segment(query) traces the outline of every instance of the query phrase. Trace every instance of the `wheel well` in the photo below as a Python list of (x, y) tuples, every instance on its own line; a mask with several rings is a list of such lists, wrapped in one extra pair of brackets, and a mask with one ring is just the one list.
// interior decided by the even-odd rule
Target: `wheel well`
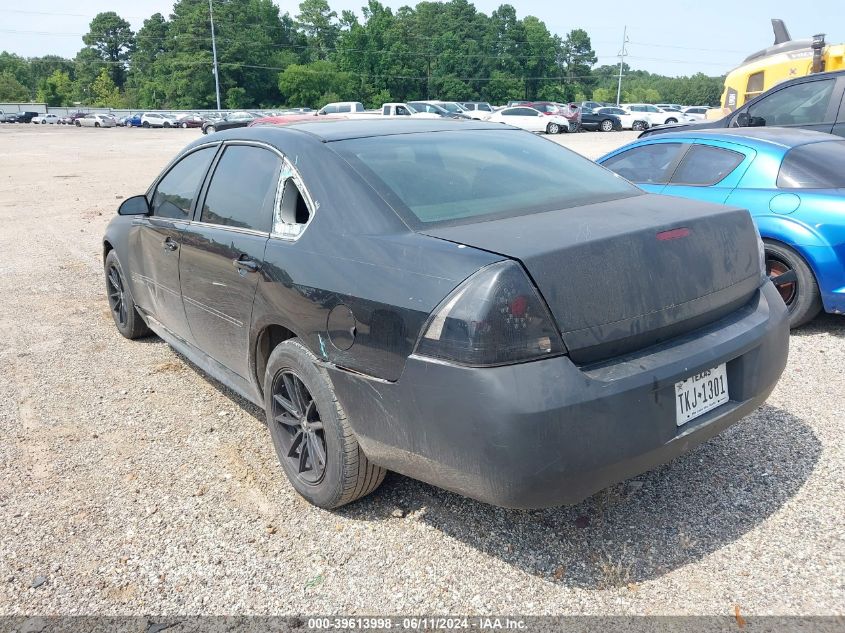
[(104, 262), (106, 258), (111, 250), (113, 250), (113, 246), (106, 240), (104, 240), (103, 245), (103, 260)]
[(767, 237), (762, 237), (762, 241), (764, 242), (764, 246), (767, 244), (772, 244), (791, 251), (797, 255), (807, 266), (814, 278), (817, 284), (819, 277), (816, 268), (815, 262), (810, 259), (801, 251), (797, 248), (778, 239)]
[(273, 324), (264, 328), (257, 338), (256, 343), (255, 366), (255, 373), (259, 389), (263, 390), (263, 379), (269, 357), (277, 345), (288, 339), (297, 337), (291, 330), (277, 324)]

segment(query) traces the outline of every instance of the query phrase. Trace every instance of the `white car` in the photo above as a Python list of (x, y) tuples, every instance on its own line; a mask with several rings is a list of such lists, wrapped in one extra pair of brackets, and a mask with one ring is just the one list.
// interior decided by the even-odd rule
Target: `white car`
[(630, 112), (620, 107), (610, 106), (600, 108), (594, 111), (600, 114), (611, 114), (616, 116), (620, 119), (623, 129), (628, 129), (636, 131), (641, 131), (650, 127), (650, 119), (642, 113), (636, 113)]
[(623, 104), (623, 108), (633, 113), (640, 113), (648, 117), (651, 126), (691, 121), (683, 113), (675, 111), (665, 110), (651, 104)]
[(534, 108), (526, 106), (518, 106), (503, 109), (493, 113), (487, 120), (493, 122), (505, 123), (532, 132), (544, 132), (550, 134), (557, 134), (569, 130), (569, 122), (565, 117), (557, 115), (547, 115)]
[(60, 117), (55, 114), (48, 113), (33, 117), (31, 122), (37, 124), (55, 124), (59, 123)]
[(335, 114), (346, 113), (362, 113), (366, 111), (364, 105), (360, 102), (334, 102), (326, 105), (315, 114), (320, 115)]
[(114, 118), (105, 114), (91, 113), (83, 117), (76, 119), (75, 124), (78, 127), (88, 127), (103, 128), (114, 127), (116, 126), (116, 122)]
[(165, 114), (153, 112), (144, 112), (141, 117), (141, 126), (145, 128), (156, 127), (162, 127), (167, 128), (176, 126), (175, 120), (170, 116)]
[(684, 109), (683, 112), (689, 119), (697, 121), (701, 121), (706, 119), (706, 114), (711, 108), (707, 106), (691, 106)]

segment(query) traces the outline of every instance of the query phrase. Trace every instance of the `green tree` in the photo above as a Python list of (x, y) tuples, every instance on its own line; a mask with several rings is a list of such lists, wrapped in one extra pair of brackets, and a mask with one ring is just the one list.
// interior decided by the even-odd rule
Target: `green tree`
[(352, 99), (356, 92), (356, 85), (352, 76), (348, 73), (338, 71), (332, 63), (324, 60), (319, 60), (306, 65), (297, 64), (289, 66), (279, 75), (278, 86), (287, 104), (292, 106), (319, 107), (324, 105), (323, 99), (326, 93), (332, 93), (336, 100), (345, 100)]
[(115, 85), (121, 87), (125, 84), (126, 63), (135, 47), (135, 37), (129, 23), (113, 11), (98, 13), (89, 25), (89, 32), (83, 36), (83, 42), (90, 48), (97, 52), (101, 59), (110, 66), (109, 73)]
[(582, 29), (573, 29), (565, 38), (561, 47), (561, 61), (567, 77), (570, 83), (587, 95), (591, 94), (595, 81), (592, 75), (592, 67), (597, 60), (589, 35)]
[(229, 109), (242, 109), (247, 107), (248, 101), (245, 89), (238, 86), (229, 88), (226, 92), (225, 107)]
[(55, 70), (52, 74), (41, 82), (36, 94), (36, 101), (45, 103), (49, 106), (67, 106), (72, 104), (73, 94), (73, 85), (71, 80), (69, 74), (60, 70)]
[(12, 72), (8, 70), (0, 71), (0, 101), (13, 102), (24, 102), (29, 101), (30, 95), (28, 90), (17, 78)]
[(120, 92), (111, 77), (107, 69), (103, 69), (95, 80), (91, 86), (92, 105), (96, 107), (105, 107), (118, 108), (124, 106)]
[(298, 26), (302, 29), (308, 39), (309, 49), (308, 60), (325, 60), (334, 47), (340, 31), (339, 25), (336, 23), (337, 13), (330, 8), (327, 0), (303, 0), (299, 6), (300, 12), (296, 17)]

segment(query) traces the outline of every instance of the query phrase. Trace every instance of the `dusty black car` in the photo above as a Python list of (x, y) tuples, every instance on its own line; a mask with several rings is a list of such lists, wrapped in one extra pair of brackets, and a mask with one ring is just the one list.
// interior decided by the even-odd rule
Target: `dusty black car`
[(585, 130), (596, 130), (604, 132), (618, 131), (623, 129), (622, 120), (617, 116), (612, 114), (599, 112), (595, 110), (587, 108), (582, 108), (580, 115), (580, 129)]
[(203, 134), (209, 134), (224, 130), (247, 127), (254, 119), (261, 118), (265, 115), (259, 113), (240, 111), (230, 113), (226, 115), (221, 119), (213, 119), (205, 121), (201, 124)]
[(315, 505), (333, 508), (373, 491), (388, 468), (487, 502), (512, 507), (542, 507), (577, 501), (613, 483), (669, 460), (709, 438), (758, 407), (774, 387), (787, 361), (788, 331), (785, 305), (763, 272), (759, 237), (746, 210), (646, 194), (621, 178), (552, 142), (498, 123), (415, 119), (300, 122), (223, 132), (191, 143), (141, 195), (126, 199), (104, 233), (103, 250), (108, 301), (118, 330), (129, 339), (155, 332), (209, 374), (264, 409), (280, 463), (296, 490)]

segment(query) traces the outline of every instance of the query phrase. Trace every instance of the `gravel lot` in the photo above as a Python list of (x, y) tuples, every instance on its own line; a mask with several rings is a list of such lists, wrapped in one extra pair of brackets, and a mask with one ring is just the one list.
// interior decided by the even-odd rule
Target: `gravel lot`
[[(719, 437), (667, 466), (604, 491), (574, 507), (527, 512), (496, 509), (391, 473), (376, 494), (334, 513), (312, 508), (294, 494), (278, 468), (262, 412), (207, 378), (157, 338), (128, 342), (113, 327), (104, 297), (100, 238), (120, 199), (143, 191), (167, 161), (200, 132), (192, 130), (87, 129), (1, 125), (0, 130), (0, 363), (0, 590), (0, 614), (423, 614), (427, 613), (614, 614), (733, 614), (737, 604), (743, 614), (845, 614), (845, 378), (845, 317), (823, 316), (793, 336), (789, 367), (767, 405)], [(555, 139), (592, 158), (634, 137), (631, 133), (588, 133)]]

